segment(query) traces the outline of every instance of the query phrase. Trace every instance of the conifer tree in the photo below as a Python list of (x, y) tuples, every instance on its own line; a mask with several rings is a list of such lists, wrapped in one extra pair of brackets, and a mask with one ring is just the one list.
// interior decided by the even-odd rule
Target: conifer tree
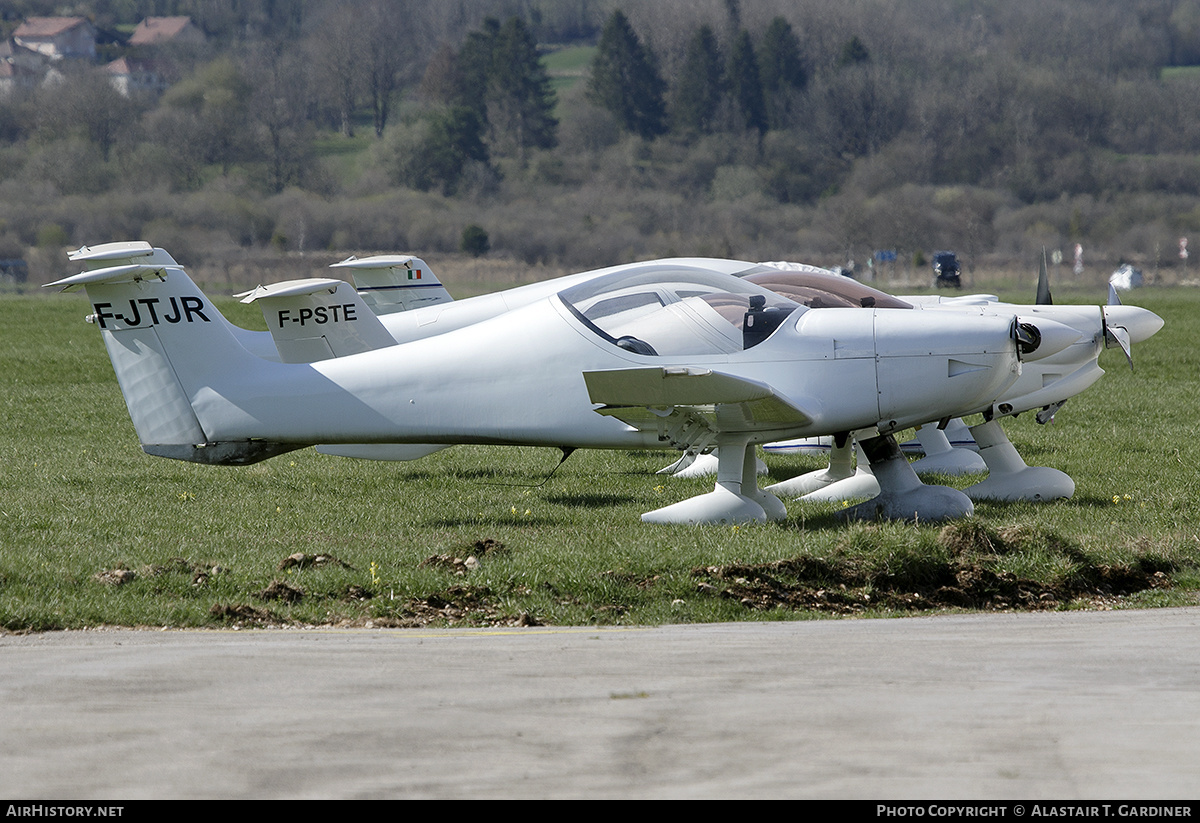
[(679, 81), (675, 91), (672, 118), (674, 129), (685, 132), (710, 132), (714, 124), (724, 91), (724, 72), (717, 40), (711, 27), (703, 25), (695, 33), (689, 43)]
[(868, 50), (865, 45), (857, 35), (856, 35), (844, 44), (838, 63), (840, 67), (850, 66), (870, 62), (871, 58)]
[(548, 74), (537, 51), (536, 44), (529, 30), (519, 17), (513, 16), (498, 30), (494, 42), (488, 88), (489, 116), (492, 127), (515, 144), (518, 154), (523, 157), (527, 147), (552, 148), (557, 144), (556, 131), (558, 123), (553, 116), (555, 97)]
[(743, 29), (736, 38), (730, 58), (729, 77), (730, 91), (746, 127), (757, 130), (761, 135), (767, 131), (768, 125), (761, 78), (758, 63), (749, 33)]
[(521, 157), (528, 147), (550, 148), (556, 145), (557, 120), (553, 116), (555, 101), (548, 74), (537, 51), (536, 44), (525, 22), (515, 15), (502, 25), (493, 18), (486, 19), (479, 30), (469, 34), (454, 63), (457, 92), (452, 103), (471, 109), (490, 132), (492, 144), (503, 147), (507, 143)]
[(776, 17), (771, 22), (763, 37), (758, 54), (759, 69), (763, 85), (768, 124), (773, 128), (785, 127), (793, 109), (796, 97), (807, 85), (807, 74), (800, 51), (799, 41), (790, 25), (784, 17)]
[(438, 186), (447, 197), (455, 194), (466, 168), (471, 161), (487, 165), (489, 161), (488, 151), (482, 140), (483, 126), (474, 110), (465, 106), (452, 106), (432, 114), (428, 121), (428, 131), (412, 153), (401, 159), (398, 175), (401, 182), (424, 192)]
[(652, 52), (644, 48), (625, 15), (619, 10), (613, 12), (603, 29), (591, 70), (587, 93), (589, 100), (613, 113), (625, 129), (646, 139), (652, 139), (665, 131), (664, 84)]
[(487, 94), (494, 57), (496, 43), (500, 28), (499, 20), (488, 18), (483, 21), (480, 30), (469, 33), (457, 56), (456, 65), (458, 86), (456, 104), (465, 106), (473, 110), (482, 122), (486, 122), (487, 114)]

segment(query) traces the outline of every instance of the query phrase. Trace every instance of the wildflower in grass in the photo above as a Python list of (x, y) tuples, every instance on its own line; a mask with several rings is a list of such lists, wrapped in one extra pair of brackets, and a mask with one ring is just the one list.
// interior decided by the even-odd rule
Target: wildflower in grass
[(378, 571), (378, 567), (376, 561), (372, 561), (370, 565), (370, 572), (373, 586), (379, 583)]

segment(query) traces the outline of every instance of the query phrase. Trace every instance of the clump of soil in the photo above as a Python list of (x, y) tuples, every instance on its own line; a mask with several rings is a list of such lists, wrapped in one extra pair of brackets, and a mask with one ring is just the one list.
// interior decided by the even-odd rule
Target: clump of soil
[(273, 581), (268, 587), (257, 595), (258, 598), (269, 601), (276, 600), (288, 603), (295, 603), (301, 601), (304, 592), (300, 589), (282, 581)]
[(202, 587), (207, 585), (211, 578), (226, 571), (224, 567), (211, 563), (197, 563), (182, 557), (175, 557), (165, 564), (147, 566), (143, 571), (146, 576), (156, 577), (174, 574), (191, 575), (193, 586)]
[(463, 576), (479, 567), (481, 558), (499, 553), (506, 550), (504, 544), (491, 538), (479, 539), (467, 547), (465, 558), (449, 554), (433, 555), (420, 562), (419, 566), (446, 569), (458, 576)]
[[(1163, 561), (1150, 558), (1128, 565), (1111, 565), (1093, 562), (1084, 552), (1054, 536), (1017, 528), (994, 531), (980, 523), (968, 521), (947, 526), (938, 535), (938, 544), (946, 550), (943, 557), (913, 554), (902, 561), (875, 566), (869, 557), (844, 552), (830, 558), (798, 557), (760, 564), (734, 564), (693, 569), (702, 593), (739, 600), (746, 608), (761, 610), (783, 608), (853, 614), (871, 608), (910, 610), (961, 608), (980, 610), (1048, 610), (1083, 601), (1102, 608), (1117, 598), (1145, 590), (1171, 586)], [(1032, 580), (992, 567), (1000, 556), (1019, 551), (1031, 540), (1071, 559), (1071, 572), (1051, 581)]]
[(133, 581), (137, 576), (135, 572), (127, 569), (117, 568), (118, 569), (103, 570), (95, 574), (93, 578), (95, 581), (104, 585), (118, 587)]
[(298, 552), (291, 555), (280, 562), (278, 570), (282, 571), (293, 568), (306, 569), (312, 567), (317, 568), (328, 565), (336, 565), (353, 571), (353, 567), (330, 554), (310, 554)]
[(260, 609), (244, 604), (218, 604), (211, 606), (209, 613), (213, 618), (239, 626), (252, 625), (277, 625), (285, 622), (266, 609)]
[(364, 601), (374, 598), (374, 593), (361, 586), (352, 584), (347, 586), (343, 593), (342, 599), (346, 601)]
[(193, 585), (198, 587), (206, 585), (211, 577), (225, 571), (223, 567), (209, 563), (196, 563), (181, 557), (176, 557), (163, 564), (152, 564), (141, 567), (137, 572), (124, 568), (119, 568), (100, 571), (93, 577), (96, 581), (106, 585), (120, 586), (139, 578), (152, 578), (175, 574), (191, 575)]
[(525, 612), (515, 616), (501, 610), (492, 591), (487, 587), (452, 586), (442, 591), (423, 598), (410, 598), (399, 605), (389, 614), (372, 619), (371, 624), (378, 626), (401, 627), (421, 627), (430, 625), (457, 624), (496, 626), (532, 626), (541, 625), (540, 621)]

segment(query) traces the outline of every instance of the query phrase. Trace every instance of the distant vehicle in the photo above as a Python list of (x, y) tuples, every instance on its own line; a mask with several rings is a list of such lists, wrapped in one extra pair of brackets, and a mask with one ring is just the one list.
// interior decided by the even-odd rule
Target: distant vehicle
[(1142, 271), (1128, 264), (1121, 264), (1109, 278), (1109, 282), (1116, 290), (1127, 291), (1144, 285), (1144, 277)]
[(940, 288), (950, 288), (961, 289), (961, 267), (954, 252), (940, 251), (934, 254), (932, 265), (935, 275), (935, 287)]

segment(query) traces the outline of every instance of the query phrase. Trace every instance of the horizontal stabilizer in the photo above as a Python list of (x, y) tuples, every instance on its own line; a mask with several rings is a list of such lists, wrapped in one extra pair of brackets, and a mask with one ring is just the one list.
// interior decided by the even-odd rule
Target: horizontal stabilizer
[(452, 301), (452, 297), (423, 260), (407, 255), (379, 255), (361, 259), (354, 257), (332, 265), (331, 268), (350, 269), (360, 294), (375, 314), (384, 315)]
[(264, 286), (236, 296), (246, 303), (258, 302), (282, 361), (286, 363), (308, 363), (355, 354), (395, 345), (395, 341), (353, 286), (344, 281), (328, 278), (313, 278), (283, 282)]
[(165, 269), (163, 265), (145, 264), (127, 264), (88, 270), (44, 285), (45, 289), (59, 287), (65, 292), (83, 286), (101, 284), (112, 284), (137, 282), (152, 278), (165, 281)]
[(260, 285), (253, 290), (235, 295), (242, 303), (249, 304), (263, 298), (278, 297), (307, 296), (323, 291), (332, 294), (343, 281), (331, 278), (308, 278), (297, 280), (287, 281), (266, 285)]
[(177, 265), (176, 261), (163, 249), (154, 247), (143, 241), (109, 243), (91, 247), (85, 246), (68, 254), (68, 258), (73, 262), (83, 262), (88, 269), (106, 268), (119, 264), (138, 264)]

